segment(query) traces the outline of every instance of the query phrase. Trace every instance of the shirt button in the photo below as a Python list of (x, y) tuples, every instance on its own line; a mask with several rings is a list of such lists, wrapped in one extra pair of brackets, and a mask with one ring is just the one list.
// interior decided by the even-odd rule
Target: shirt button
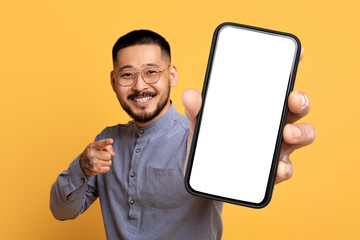
[(133, 173), (131, 173), (130, 176), (132, 178), (136, 175)]
[(134, 204), (134, 202), (136, 201), (132, 200), (131, 199), (130, 204)]
[(140, 151), (140, 149), (136, 149), (136, 153), (139, 153)]
[(143, 128), (142, 130), (141, 128), (139, 131), (140, 134), (143, 134), (144, 132)]

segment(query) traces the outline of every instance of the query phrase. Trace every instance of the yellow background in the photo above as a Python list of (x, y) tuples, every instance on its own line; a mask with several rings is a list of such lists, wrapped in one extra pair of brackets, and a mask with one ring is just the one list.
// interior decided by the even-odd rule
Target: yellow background
[(98, 201), (84, 214), (72, 221), (59, 222), (53, 219), (49, 209), (49, 191), (54, 180), (104, 127), (128, 121), (110, 87), (109, 73), (112, 68), (111, 49), (118, 37), (132, 30), (142, 28), (151, 29), (163, 35), (171, 43), (174, 64), (179, 69), (179, 83), (172, 91), (172, 98), (178, 111), (184, 111), (180, 101), (182, 92), (189, 87), (201, 90), (213, 32), (217, 25), (226, 21), (236, 22), (293, 33), (299, 37), (305, 50), (305, 56), (299, 67), (295, 89), (306, 92), (311, 100), (312, 108), (310, 114), (302, 121), (312, 123), (317, 131), (317, 140), (310, 146), (295, 152), (291, 157), (294, 167), (294, 175), (292, 179), (275, 187), (272, 201), (265, 209), (257, 210), (225, 204), (223, 213), (224, 225), (223, 239), (360, 239), (360, 191), (359, 122), (360, 54), (359, 1), (288, 1), (227, 1), (119, 1), (68, 1), (1, 1), (0, 8), (0, 90), (1, 117), (0, 212), (0, 239), (91, 239), (105, 239), (105, 234)]

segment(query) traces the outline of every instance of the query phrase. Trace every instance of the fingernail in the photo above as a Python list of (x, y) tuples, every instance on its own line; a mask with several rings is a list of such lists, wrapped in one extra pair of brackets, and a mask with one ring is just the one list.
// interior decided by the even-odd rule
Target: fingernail
[(306, 97), (302, 94), (298, 93), (301, 99), (301, 109), (304, 109), (306, 106), (307, 105), (307, 101)]

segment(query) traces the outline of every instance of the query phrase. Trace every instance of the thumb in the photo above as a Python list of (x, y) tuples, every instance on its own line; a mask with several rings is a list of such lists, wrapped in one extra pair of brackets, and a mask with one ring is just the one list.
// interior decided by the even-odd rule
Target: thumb
[(191, 146), (196, 120), (201, 107), (202, 101), (202, 99), (201, 94), (197, 91), (193, 89), (187, 89), (189, 90), (185, 90), (182, 96), (182, 102), (185, 107), (185, 113), (187, 117), (189, 120), (189, 133), (187, 143), (187, 152), (185, 161), (184, 166), (184, 174), (185, 174), (187, 166), (188, 161), (189, 153)]
[(182, 96), (182, 102), (185, 108), (185, 113), (190, 123), (190, 127), (193, 131), (195, 125), (196, 119), (201, 107), (202, 101), (201, 93), (194, 89), (188, 89), (186, 90), (185, 90)]

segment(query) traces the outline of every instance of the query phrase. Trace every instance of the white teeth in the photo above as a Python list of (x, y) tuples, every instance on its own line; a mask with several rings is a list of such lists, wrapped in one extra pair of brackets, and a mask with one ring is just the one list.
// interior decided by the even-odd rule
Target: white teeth
[(133, 99), (133, 101), (142, 103), (143, 102), (149, 101), (149, 100), (153, 98), (151, 97), (144, 97), (146, 98)]

